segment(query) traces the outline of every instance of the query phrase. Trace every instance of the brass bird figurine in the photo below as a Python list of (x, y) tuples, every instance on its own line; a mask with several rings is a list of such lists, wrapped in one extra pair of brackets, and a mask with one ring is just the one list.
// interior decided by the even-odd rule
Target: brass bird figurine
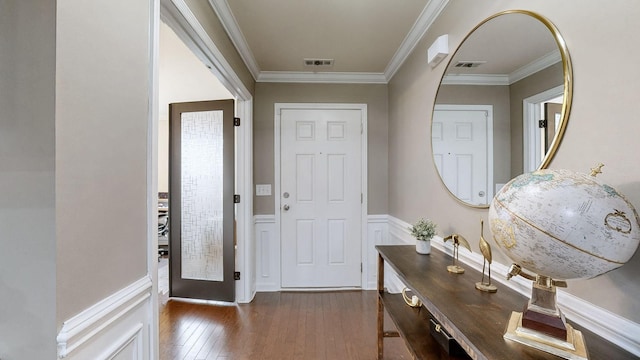
[[(485, 239), (483, 235), (483, 220), (481, 220), (481, 232), (479, 244), (480, 250), (484, 258), (483, 260), (482, 281), (475, 284), (476, 289), (483, 291), (492, 293), (497, 291), (497, 287), (491, 284), (491, 275), (490, 268), (492, 260), (492, 255), (491, 248), (489, 244)], [(485, 282), (485, 266), (488, 261), (488, 282)]]
[(447, 270), (452, 273), (461, 274), (465, 271), (461, 266), (457, 265), (458, 255), (458, 249), (460, 245), (464, 246), (471, 252), (471, 248), (468, 242), (465, 238), (458, 234), (453, 234), (444, 238), (444, 243), (451, 239), (453, 242), (453, 264), (448, 266), (447, 265)]

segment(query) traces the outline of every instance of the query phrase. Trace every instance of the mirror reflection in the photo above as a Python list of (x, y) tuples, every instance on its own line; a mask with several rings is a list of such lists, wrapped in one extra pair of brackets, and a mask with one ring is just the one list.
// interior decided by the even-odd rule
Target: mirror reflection
[(571, 99), (571, 68), (564, 42), (555, 28), (549, 21), (533, 13), (522, 11), (511, 11), (498, 14), (484, 21), (471, 32), (450, 59), (438, 90), (432, 118), (432, 146), (434, 162), (440, 176), (450, 193), (465, 204), (477, 207), (488, 207), (494, 195), (506, 182), (520, 174), (547, 166), (559, 144), (567, 121)]

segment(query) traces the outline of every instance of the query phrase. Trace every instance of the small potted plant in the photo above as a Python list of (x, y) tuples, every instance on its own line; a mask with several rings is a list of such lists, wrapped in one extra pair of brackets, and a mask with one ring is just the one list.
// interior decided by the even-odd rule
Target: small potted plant
[(430, 220), (426, 220), (421, 218), (414, 225), (409, 228), (411, 235), (416, 238), (416, 251), (421, 254), (430, 254), (430, 242), (433, 237), (436, 233), (436, 229), (437, 225)]

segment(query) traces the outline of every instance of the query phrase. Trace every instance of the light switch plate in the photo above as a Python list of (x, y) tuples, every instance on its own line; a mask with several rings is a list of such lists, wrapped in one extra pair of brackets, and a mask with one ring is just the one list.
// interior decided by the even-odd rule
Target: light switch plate
[(271, 196), (271, 184), (256, 184), (256, 196)]

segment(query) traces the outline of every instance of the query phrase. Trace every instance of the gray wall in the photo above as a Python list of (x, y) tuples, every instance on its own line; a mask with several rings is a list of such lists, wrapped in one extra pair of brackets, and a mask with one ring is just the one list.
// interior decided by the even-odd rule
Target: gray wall
[[(388, 202), (387, 191), (388, 187), (387, 136), (387, 85), (317, 84), (257, 83), (254, 106), (254, 184), (274, 184), (274, 103), (367, 103), (368, 122), (368, 214), (386, 214), (388, 210)], [(265, 197), (254, 197), (254, 214), (274, 214), (274, 196)]]
[(0, 258), (0, 287), (2, 295), (0, 314), (0, 358), (5, 359), (52, 359), (56, 357), (56, 334), (64, 321), (147, 274), (147, 151), (149, 108), (149, 21), (151, 13), (149, 2), (112, 1), (99, 3), (76, 0), (61, 1), (0, 2), (0, 37), (2, 47), (0, 63), (0, 104), (2, 120), (0, 124), (0, 181), (4, 190), (0, 200), (0, 227), (2, 231)]
[(56, 352), (56, 315), (55, 300), (56, 288), (54, 171), (55, 161), (54, 111), (55, 107), (55, 1), (5, 1), (0, 2), (0, 110), (0, 187), (3, 191), (0, 200), (0, 358), (8, 360), (17, 359), (54, 359)]
[(64, 321), (147, 274), (147, 190), (148, 186), (147, 171), (149, 107), (150, 43), (149, 37), (151, 9), (148, 1), (113, 0), (99, 3), (80, 0), (58, 1), (56, 37), (56, 210), (57, 264), (57, 305), (58, 327)]
[[(448, 34), (451, 50), (455, 49), (467, 33), (477, 24), (490, 15), (506, 9), (528, 9), (544, 15), (559, 28), (566, 41), (573, 63), (575, 81), (573, 107), (565, 137), (550, 167), (557, 169), (562, 168), (586, 172), (598, 162), (606, 164), (600, 179), (621, 190), (636, 207), (640, 207), (640, 169), (637, 158), (640, 148), (637, 138), (640, 133), (640, 103), (637, 99), (640, 89), (640, 68), (619, 65), (627, 60), (640, 57), (640, 48), (632, 45), (640, 41), (636, 24), (628, 20), (640, 17), (640, 3), (634, 0), (617, 0), (604, 3), (596, 0), (539, 1), (503, 0), (485, 2), (460, 0), (451, 2), (423, 38), (389, 84), (389, 173), (394, 175), (389, 177), (389, 214), (408, 222), (424, 216), (437, 221), (441, 236), (456, 231), (469, 239), (473, 249), (478, 249), (479, 227), (480, 219), (487, 220), (487, 210), (465, 207), (452, 198), (441, 183), (431, 159), (431, 149), (424, 135), (430, 133), (429, 118), (440, 79), (445, 68), (442, 64), (432, 69), (427, 65), (425, 55), (428, 48), (439, 35)], [(637, 275), (640, 271), (640, 255), (636, 254), (629, 263), (615, 271), (591, 280), (570, 281), (568, 292), (635, 322), (640, 322), (640, 282)], [(509, 259), (494, 251), (494, 260), (509, 265)]]

